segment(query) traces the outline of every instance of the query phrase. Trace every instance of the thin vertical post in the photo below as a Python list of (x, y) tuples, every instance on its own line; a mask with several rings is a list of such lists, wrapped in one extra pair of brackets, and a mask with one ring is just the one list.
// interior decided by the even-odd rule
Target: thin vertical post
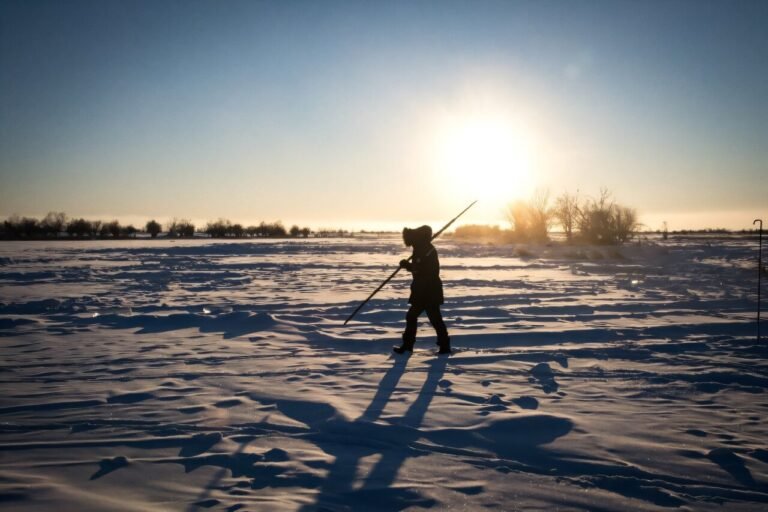
[(762, 250), (762, 235), (763, 223), (762, 219), (757, 219), (753, 221), (753, 225), (759, 223), (759, 239), (758, 262), (758, 282), (757, 305), (757, 340), (759, 344), (761, 338), (760, 329), (760, 321), (761, 299), (761, 286), (762, 264), (761, 254)]

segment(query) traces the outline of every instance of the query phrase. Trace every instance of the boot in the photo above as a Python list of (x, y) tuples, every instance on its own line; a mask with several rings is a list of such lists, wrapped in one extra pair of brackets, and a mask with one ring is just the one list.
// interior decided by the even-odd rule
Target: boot
[(403, 336), (403, 344), (399, 347), (393, 347), (393, 350), (395, 353), (402, 354), (406, 352), (412, 352), (415, 341), (415, 339), (410, 337)]
[(438, 354), (451, 354), (450, 342), (450, 338), (446, 336), (446, 337), (438, 339), (437, 344), (439, 348)]

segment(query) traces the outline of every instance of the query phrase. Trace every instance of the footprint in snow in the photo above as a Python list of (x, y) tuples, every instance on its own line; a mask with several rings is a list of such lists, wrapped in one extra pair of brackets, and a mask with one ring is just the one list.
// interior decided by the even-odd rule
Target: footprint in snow
[(559, 389), (559, 386), (555, 380), (553, 372), (549, 364), (542, 362), (534, 366), (530, 371), (531, 377), (529, 378), (529, 382), (539, 384), (544, 392), (548, 394), (555, 392)]

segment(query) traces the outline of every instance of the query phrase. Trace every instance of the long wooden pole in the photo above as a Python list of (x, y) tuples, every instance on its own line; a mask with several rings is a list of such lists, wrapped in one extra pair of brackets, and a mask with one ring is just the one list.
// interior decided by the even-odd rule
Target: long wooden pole
[[(369, 302), (371, 298), (375, 295), (390, 281), (397, 275), (401, 268), (399, 265), (390, 276), (386, 279), (359, 305), (345, 321), (344, 326)], [(436, 239), (441, 234), (477, 202), (478, 200), (474, 201), (460, 213), (450, 221), (440, 230), (432, 236), (431, 241)], [(407, 260), (408, 261), (412, 260), (412, 256), (410, 256)]]

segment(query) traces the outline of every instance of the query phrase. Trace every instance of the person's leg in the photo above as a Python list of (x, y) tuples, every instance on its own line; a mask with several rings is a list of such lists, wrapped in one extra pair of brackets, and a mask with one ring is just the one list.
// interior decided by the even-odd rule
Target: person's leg
[(426, 311), (429, 319), (437, 334), (437, 344), (440, 348), (440, 353), (450, 353), (450, 340), (446, 326), (441, 313), (439, 305), (435, 305), (433, 306), (427, 306)]
[(423, 306), (411, 305), (406, 315), (406, 325), (405, 330), (402, 336), (403, 340), (402, 346), (394, 349), (397, 353), (402, 353), (406, 351), (412, 351), (415, 341), (417, 329), (418, 318), (424, 309)]

